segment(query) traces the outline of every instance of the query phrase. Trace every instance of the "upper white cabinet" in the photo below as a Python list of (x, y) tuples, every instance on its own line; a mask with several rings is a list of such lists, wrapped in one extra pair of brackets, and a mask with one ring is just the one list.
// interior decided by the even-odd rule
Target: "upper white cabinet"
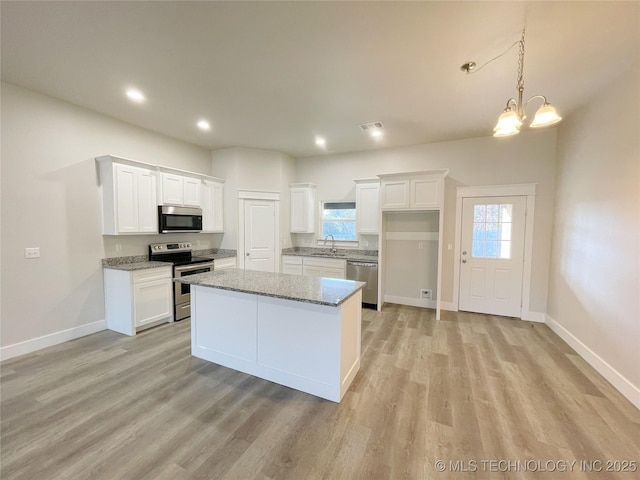
[(222, 233), (224, 230), (224, 180), (210, 178), (212, 179), (205, 179), (200, 187), (201, 206), (203, 214), (203, 232), (214, 233)]
[(200, 191), (202, 180), (199, 178), (191, 177), (175, 173), (162, 171), (161, 176), (161, 203), (164, 205), (174, 205), (181, 206), (200, 207)]
[(444, 190), (444, 179), (449, 170), (432, 170), (434, 171), (378, 175), (381, 180), (380, 189), (381, 200), (380, 204), (383, 211), (390, 210), (421, 210), (438, 209), (442, 207)]
[(146, 164), (112, 156), (98, 157), (102, 195), (103, 219), (103, 235), (133, 234), (158, 234), (157, 191), (157, 173), (152, 165)]
[(358, 234), (379, 234), (379, 200), (380, 182), (376, 180), (355, 180), (356, 184), (356, 229)]
[(290, 184), (290, 202), (291, 206), (290, 211), (290, 231), (293, 233), (313, 233), (315, 230), (315, 193), (316, 185), (311, 183), (299, 183), (295, 184)]

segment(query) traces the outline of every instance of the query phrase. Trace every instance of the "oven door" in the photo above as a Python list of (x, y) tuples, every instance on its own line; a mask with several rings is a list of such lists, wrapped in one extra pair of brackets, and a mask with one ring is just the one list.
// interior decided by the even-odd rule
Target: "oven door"
[(159, 233), (187, 232), (202, 232), (202, 210), (199, 208), (184, 207), (164, 206), (158, 206), (159, 218)]
[[(174, 282), (174, 288), (175, 320), (180, 320), (190, 316), (190, 285)], [(178, 278), (191, 275), (213, 271), (214, 262), (208, 262), (206, 263), (202, 263), (189, 265), (177, 266), (174, 269), (174, 277)]]

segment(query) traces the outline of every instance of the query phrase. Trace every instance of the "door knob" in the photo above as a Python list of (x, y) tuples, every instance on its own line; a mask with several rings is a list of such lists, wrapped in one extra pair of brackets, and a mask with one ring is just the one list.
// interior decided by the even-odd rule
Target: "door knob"
[(467, 263), (467, 260), (466, 259), (462, 259), (462, 263)]

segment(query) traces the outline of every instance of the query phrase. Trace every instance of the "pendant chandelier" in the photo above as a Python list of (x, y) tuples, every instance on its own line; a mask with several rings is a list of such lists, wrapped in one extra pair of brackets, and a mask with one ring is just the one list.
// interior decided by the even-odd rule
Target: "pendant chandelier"
[(517, 83), (518, 99), (510, 98), (507, 102), (506, 107), (500, 116), (494, 130), (494, 137), (502, 137), (514, 135), (520, 132), (520, 129), (526, 117), (526, 106), (533, 100), (539, 98), (543, 100), (543, 104), (537, 111), (532, 122), (528, 125), (532, 128), (539, 128), (549, 126), (560, 122), (562, 119), (557, 113), (555, 109), (547, 100), (545, 96), (541, 95), (536, 95), (523, 102), (524, 90), (523, 69), (524, 65), (525, 43), (525, 31), (523, 28), (521, 40), (518, 42), (519, 46), (519, 53)]

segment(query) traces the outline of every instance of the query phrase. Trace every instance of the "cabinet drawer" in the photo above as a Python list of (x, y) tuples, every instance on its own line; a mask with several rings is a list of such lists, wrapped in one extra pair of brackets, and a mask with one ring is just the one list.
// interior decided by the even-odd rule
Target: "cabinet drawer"
[(320, 258), (304, 257), (304, 262), (302, 263), (306, 266), (313, 266), (331, 268), (338, 268), (344, 269), (346, 265), (345, 260), (341, 259), (324, 258)]
[(172, 267), (162, 267), (158, 268), (154, 268), (135, 271), (132, 274), (132, 283), (136, 284), (139, 283), (148, 282), (172, 277)]
[(302, 265), (303, 263), (303, 257), (295, 256), (282, 256), (282, 262), (283, 264), (296, 265)]

